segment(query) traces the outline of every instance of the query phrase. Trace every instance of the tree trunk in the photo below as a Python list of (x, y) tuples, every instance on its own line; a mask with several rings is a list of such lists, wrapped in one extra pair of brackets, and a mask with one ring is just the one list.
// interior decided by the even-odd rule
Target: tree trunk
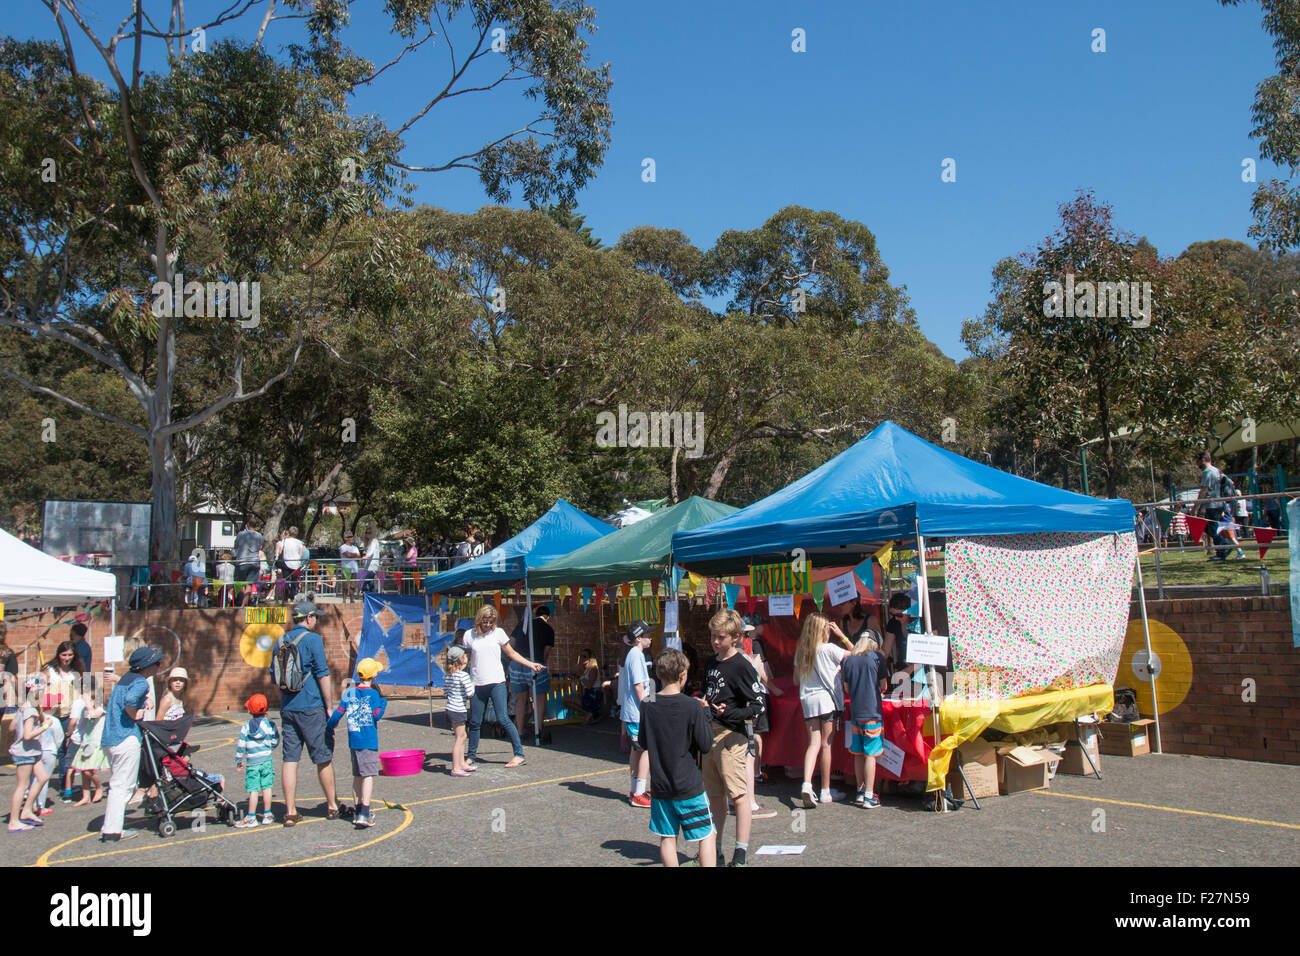
[(268, 511), (262, 533), (267, 542), (277, 541), (281, 524), (288, 506), (288, 501), (284, 494), (277, 495)]
[(669, 503), (673, 505), (677, 504), (680, 500), (678, 492), (678, 461), (681, 450), (680, 445), (674, 445), (671, 457), (670, 468), (670, 484)]
[(170, 436), (160, 436), (155, 433), (151, 440), (152, 492), (152, 509), (150, 555), (152, 561), (162, 564), (169, 572), (179, 559), (178, 550), (178, 519), (176, 503), (176, 473), (175, 460)]
[(717, 494), (734, 459), (734, 449), (730, 449), (723, 454), (714, 468), (703, 496), (712, 500), (717, 500)]

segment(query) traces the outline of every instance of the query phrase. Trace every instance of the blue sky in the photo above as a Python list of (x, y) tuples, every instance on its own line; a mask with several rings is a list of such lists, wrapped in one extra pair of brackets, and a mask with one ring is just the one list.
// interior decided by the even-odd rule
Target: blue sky
[[(786, 204), (830, 210), (870, 227), (895, 284), (906, 284), (924, 333), (949, 355), (961, 359), (960, 322), (981, 312), (988, 298), (992, 265), (1002, 256), (1023, 253), (1056, 228), (1058, 205), (1086, 187), (1114, 206), (1117, 226), (1150, 239), (1164, 255), (1176, 254), (1194, 240), (1247, 239), (1253, 185), (1241, 181), (1242, 159), (1259, 157), (1248, 130), (1255, 86), (1275, 70), (1272, 49), (1255, 4), (1226, 9), (1213, 0), (1162, 0), (1068, 3), (1063, 0), (966, 0), (913, 3), (872, 0), (821, 3), (589, 0), (598, 13), (591, 58), (612, 64), (613, 142), (604, 167), (580, 197), (579, 210), (607, 244), (637, 224), (678, 228), (704, 249), (725, 229), (753, 229)], [(528, 114), (526, 102), (498, 92), (441, 104), (408, 134), (407, 162), (432, 164), (507, 131)], [(360, 96), (357, 106), (399, 125), (446, 81), (446, 49), (441, 46), (394, 70), (380, 90)], [(470, 212), (486, 202), (474, 174), (457, 171), (416, 176), (418, 201)], [(357, 3), (349, 43), (378, 62), (397, 50), (383, 32), (378, 0), (367, 2)], [(54, 36), (43, 7), (25, 0), (6, 26), (12, 36)], [(105, 30), (127, 4), (98, 0)], [(273, 25), (272, 47), (292, 38), (293, 24)], [(657, 181), (642, 182), (642, 160), (655, 159)], [(956, 160), (956, 182), (940, 181), (945, 158)], [(794, 29), (806, 31), (806, 53), (791, 51)], [(1105, 29), (1105, 53), (1091, 51), (1095, 28)], [(101, 75), (88, 48), (79, 56), (83, 67)], [(1276, 170), (1261, 161), (1257, 177), (1267, 180)], [(258, 25), (251, 14), (239, 34), (248, 35)]]

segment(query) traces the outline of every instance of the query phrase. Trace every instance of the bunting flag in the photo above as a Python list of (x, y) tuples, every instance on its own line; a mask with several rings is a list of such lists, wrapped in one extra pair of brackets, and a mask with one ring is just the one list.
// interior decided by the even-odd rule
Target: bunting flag
[(872, 559), (868, 558), (854, 568), (854, 572), (862, 583), (874, 594), (874, 568)]
[(702, 576), (692, 572), (688, 572), (688, 595), (693, 599), (704, 580)]
[(758, 599), (751, 595), (744, 599), (745, 614), (752, 615), (756, 612)]
[(1260, 559), (1263, 560), (1265, 554), (1268, 549), (1268, 545), (1273, 541), (1277, 533), (1275, 529), (1256, 528), (1254, 534), (1256, 542), (1260, 545), (1259, 550)]
[(652, 579), (650, 583), (652, 597), (653, 596), (657, 597), (659, 592), (659, 579)]
[(801, 620), (803, 609), (803, 595), (795, 595), (794, 606), (794, 611), (796, 620)]
[(571, 602), (571, 606), (575, 611), (580, 605), (580, 588), (574, 584), (569, 587), (569, 591)]
[(624, 596), (618, 602), (618, 622), (620, 626), (626, 626), (638, 620), (651, 624), (660, 623), (660, 604), (654, 597), (628, 597)]
[(492, 598), (493, 603), (497, 610), (498, 616), (499, 618), (503, 616), (505, 603), (505, 598), (503, 592), (498, 591), (493, 593)]
[(1192, 542), (1198, 542), (1203, 534), (1208, 523), (1206, 519), (1199, 516), (1189, 515), (1186, 518), (1189, 535)]
[(1155, 510), (1155, 516), (1161, 530), (1162, 535), (1168, 536), (1173, 520), (1173, 513), (1162, 509)]
[(644, 582), (639, 580), (634, 583), (633, 587), (637, 597), (644, 597)]
[(719, 593), (720, 582), (713, 579), (706, 579), (706, 595), (709, 605), (714, 604)]
[(826, 584), (823, 580), (822, 582), (814, 582), (811, 587), (811, 592), (817, 609), (819, 612), (822, 608), (826, 590)]
[(805, 562), (803, 570), (796, 572), (790, 562), (782, 562), (774, 564), (752, 565), (750, 571), (750, 594), (757, 596), (765, 596), (775, 594), (807, 593), (810, 589), (809, 570)]
[(521, 603), (522, 596), (520, 586), (516, 585), (514, 588), (514, 603), (517, 604)]
[(592, 588), (585, 588), (581, 588), (581, 608), (584, 613), (587, 611), (593, 592)]
[(601, 587), (594, 588), (594, 601), (597, 608), (599, 610), (603, 607), (605, 592), (605, 588)]
[(739, 595), (739, 586), (732, 584), (727, 584), (723, 586), (725, 604), (727, 608), (734, 609)]
[(880, 565), (888, 572), (892, 557), (893, 543), (889, 542), (878, 550), (873, 556)]
[(672, 581), (674, 594), (676, 593), (680, 587), (681, 582), (686, 575), (686, 572), (682, 568), (674, 566), (672, 569)]

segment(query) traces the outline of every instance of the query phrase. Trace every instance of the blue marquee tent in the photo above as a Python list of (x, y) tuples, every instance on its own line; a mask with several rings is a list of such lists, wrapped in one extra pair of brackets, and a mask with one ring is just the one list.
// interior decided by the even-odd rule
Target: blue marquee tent
[(796, 547), (810, 555), (839, 556), (839, 564), (850, 565), (885, 541), (926, 536), (984, 535), (1043, 532), (1133, 532), (1134, 508), (1126, 499), (1097, 499), (1034, 482), (970, 460), (921, 439), (888, 420), (845, 451), (797, 481), (740, 511), (698, 528), (672, 535), (673, 562), (710, 574), (743, 570), (751, 558), (780, 560)]
[(466, 563), (437, 575), (424, 578), (427, 593), (459, 593), (492, 586), (500, 586), (522, 580), (528, 571), (573, 551), (615, 530), (614, 528), (587, 514), (561, 498), (549, 511), (522, 531), (497, 547)]

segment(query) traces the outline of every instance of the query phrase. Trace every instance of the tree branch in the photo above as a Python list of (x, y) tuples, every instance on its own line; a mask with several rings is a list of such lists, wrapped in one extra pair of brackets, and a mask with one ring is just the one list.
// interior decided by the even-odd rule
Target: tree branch
[(148, 441), (149, 433), (143, 428), (111, 414), (94, 409), (70, 398), (54, 390), (31, 382), (9, 369), (0, 366), (0, 374), (5, 376), (17, 382), (28, 390), (53, 398), (78, 410), (101, 418), (129, 429)]

